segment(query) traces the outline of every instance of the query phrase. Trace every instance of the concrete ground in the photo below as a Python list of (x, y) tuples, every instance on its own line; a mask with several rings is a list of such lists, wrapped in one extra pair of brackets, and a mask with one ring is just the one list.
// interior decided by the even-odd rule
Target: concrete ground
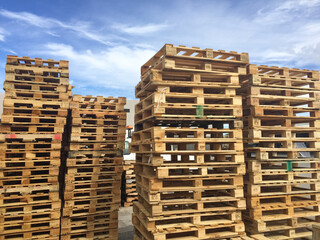
[(119, 235), (118, 240), (133, 240), (133, 235), (132, 216), (132, 207), (121, 207), (119, 211), (119, 218), (118, 222), (119, 230)]

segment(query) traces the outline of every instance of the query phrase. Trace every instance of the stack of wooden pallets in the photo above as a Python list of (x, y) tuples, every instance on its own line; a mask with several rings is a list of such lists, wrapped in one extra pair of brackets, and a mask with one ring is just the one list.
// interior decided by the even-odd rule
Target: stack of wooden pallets
[(118, 210), (120, 205), (121, 197), (120, 183), (122, 170), (122, 152), (124, 145), (126, 126), (126, 113), (124, 112), (125, 98), (99, 97), (74, 95), (72, 100), (71, 107), (70, 138), (68, 141), (68, 154), (65, 165), (66, 165), (65, 186), (64, 192), (63, 215), (61, 225), (61, 239), (118, 239)]
[(122, 203), (124, 207), (127, 207), (132, 206), (134, 200), (137, 200), (136, 181), (136, 179), (134, 169), (135, 160), (124, 160), (123, 163), (123, 167), (124, 173), (123, 171), (122, 188)]
[(239, 75), (246, 74), (246, 67), (248, 63), (248, 55), (244, 53), (217, 51), (210, 49), (189, 48), (182, 46), (177, 47), (167, 44), (141, 68), (141, 80), (136, 87), (136, 96), (141, 101), (136, 105), (135, 120), (135, 131), (132, 136), (131, 151), (136, 153), (136, 163), (135, 167), (138, 197), (138, 201), (133, 204), (133, 219), (135, 240), (200, 239), (240, 239), (244, 234), (244, 226), (241, 216), (241, 210), (245, 210), (245, 201), (243, 195), (243, 176), (245, 172), (242, 136), (242, 105), (241, 96), (236, 96), (236, 89), (240, 88), (239, 81)]
[(248, 210), (245, 215), (247, 231), (253, 235), (255, 239), (297, 239), (311, 237), (312, 224), (320, 221), (319, 201), (320, 193), (319, 175), (320, 171), (319, 140), (320, 114), (319, 110), (320, 90), (319, 73), (314, 71), (251, 65), (247, 68), (249, 75), (241, 79), (242, 88), (238, 92), (243, 95), (244, 105), (244, 135), (246, 158), (248, 168), (246, 189)]
[(59, 196), (59, 174), (61, 143), (71, 94), (71, 87), (68, 80), (69, 76), (68, 61), (59, 61), (36, 59), (25, 57), (8, 56), (7, 60), (4, 87), (5, 93), (3, 114), (1, 119), (0, 132), (0, 222), (0, 239), (59, 239), (61, 202)]

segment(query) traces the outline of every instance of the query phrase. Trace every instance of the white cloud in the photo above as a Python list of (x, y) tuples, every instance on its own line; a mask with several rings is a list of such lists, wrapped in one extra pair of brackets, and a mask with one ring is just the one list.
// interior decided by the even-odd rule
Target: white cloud
[(287, 22), (297, 18), (302, 17), (311, 12), (314, 11), (316, 7), (320, 6), (320, 0), (286, 0), (277, 2), (280, 3), (277, 7), (271, 6), (259, 10), (255, 21), (259, 23), (266, 24), (279, 24)]
[(2, 48), (2, 50), (8, 53), (15, 55), (17, 55), (17, 54), (14, 50), (6, 48)]
[(5, 41), (5, 36), (7, 33), (4, 29), (0, 27), (0, 41)]
[[(84, 37), (96, 41), (105, 45), (112, 45), (113, 43), (106, 39), (108, 37), (92, 32), (90, 28), (91, 28), (90, 24), (86, 22), (80, 22), (80, 21), (72, 23), (65, 23), (57, 19), (38, 16), (34, 14), (27, 12), (14, 12), (3, 9), (0, 9), (0, 15), (1, 15), (7, 18), (18, 20), (23, 22), (40, 28), (47, 29), (62, 28), (70, 30), (76, 33), (81, 37)], [(52, 35), (53, 32), (47, 31), (48, 34)]]
[(132, 26), (124, 24), (118, 24), (118, 23), (111, 26), (115, 29), (121, 32), (134, 35), (140, 35), (157, 32), (162, 30), (168, 27), (167, 25), (163, 24), (151, 24), (136, 26)]
[(34, 54), (43, 54), (54, 57), (56, 59), (64, 59), (69, 60), (70, 68), (70, 79), (74, 80), (76, 86), (90, 88), (91, 86), (111, 89), (131, 90), (133, 97), (134, 91), (134, 86), (138, 83), (140, 76), (140, 67), (155, 53), (154, 49), (137, 47), (129, 48), (125, 46), (116, 46), (97, 52), (93, 52), (90, 50), (82, 51), (78, 51), (69, 45), (54, 43), (48, 43), (42, 51)]

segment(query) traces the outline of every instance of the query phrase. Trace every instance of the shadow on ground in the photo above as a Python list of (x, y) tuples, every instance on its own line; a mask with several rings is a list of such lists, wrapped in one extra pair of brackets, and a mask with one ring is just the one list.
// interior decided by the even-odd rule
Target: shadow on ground
[(133, 235), (132, 216), (132, 207), (121, 207), (119, 211), (119, 219), (118, 223), (119, 229), (119, 235), (118, 239), (121, 240), (133, 240)]

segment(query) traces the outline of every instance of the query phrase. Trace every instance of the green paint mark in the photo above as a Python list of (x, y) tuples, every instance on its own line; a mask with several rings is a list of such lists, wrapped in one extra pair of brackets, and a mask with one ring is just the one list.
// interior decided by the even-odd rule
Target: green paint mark
[(202, 105), (196, 105), (196, 117), (198, 118), (202, 118), (204, 114), (204, 110)]
[(293, 171), (292, 162), (293, 161), (287, 161), (287, 171)]

